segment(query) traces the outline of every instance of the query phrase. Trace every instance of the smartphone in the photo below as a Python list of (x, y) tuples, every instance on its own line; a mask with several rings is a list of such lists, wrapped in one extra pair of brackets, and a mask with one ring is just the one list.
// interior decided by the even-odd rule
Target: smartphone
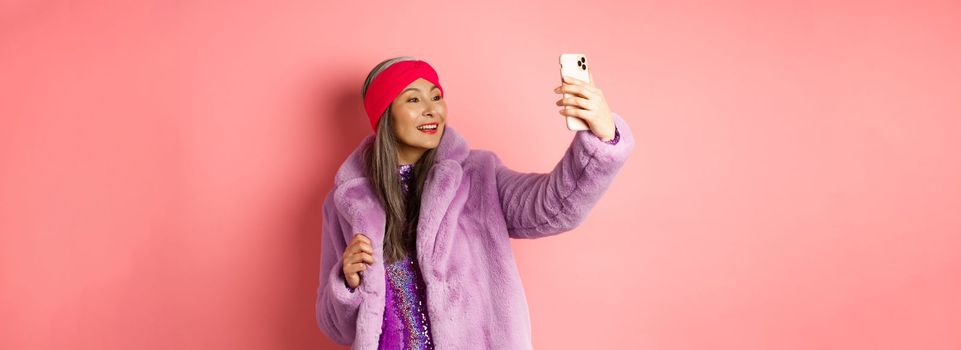
[[(563, 76), (568, 76), (590, 83), (590, 76), (585, 55), (580, 53), (564, 53), (559, 56), (561, 78), (563, 83)], [(566, 120), (567, 128), (572, 131), (581, 130), (589, 130), (589, 126), (580, 118), (571, 116), (566, 116)], [(572, 106), (564, 106), (565, 109), (576, 108)], [(564, 98), (570, 97), (570, 94), (564, 93)]]

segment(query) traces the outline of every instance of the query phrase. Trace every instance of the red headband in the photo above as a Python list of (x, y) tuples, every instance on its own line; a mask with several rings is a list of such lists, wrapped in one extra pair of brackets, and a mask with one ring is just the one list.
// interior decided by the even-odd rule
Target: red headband
[(419, 78), (423, 78), (437, 86), (443, 97), (443, 91), (436, 72), (427, 62), (419, 60), (408, 60), (394, 63), (377, 75), (369, 84), (364, 99), (364, 106), (374, 132), (381, 116), (397, 95), (411, 83)]

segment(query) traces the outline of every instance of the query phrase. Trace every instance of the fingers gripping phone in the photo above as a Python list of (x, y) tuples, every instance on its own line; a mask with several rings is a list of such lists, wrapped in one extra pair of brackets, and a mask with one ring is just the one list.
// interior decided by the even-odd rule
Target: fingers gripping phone
[[(578, 53), (564, 53), (559, 56), (560, 70), (562, 77), (562, 85), (563, 83), (563, 76), (568, 76), (590, 83), (590, 76), (585, 55)], [(566, 122), (568, 129), (573, 131), (580, 130), (589, 130), (589, 126), (580, 118), (571, 116), (566, 116)], [(564, 98), (571, 97), (571, 94), (566, 93), (562, 94)], [(564, 106), (564, 109), (577, 108), (572, 106)]]

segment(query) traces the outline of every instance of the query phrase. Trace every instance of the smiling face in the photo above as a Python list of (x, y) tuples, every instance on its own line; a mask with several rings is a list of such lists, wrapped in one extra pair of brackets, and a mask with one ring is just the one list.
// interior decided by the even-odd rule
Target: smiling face
[(421, 77), (407, 86), (393, 101), (391, 105), (391, 116), (393, 123), (394, 131), (398, 141), (398, 150), (399, 164), (410, 164), (416, 162), (425, 151), (435, 148), (439, 145), (444, 130), (446, 117), (446, 102), (441, 95), (440, 89)]

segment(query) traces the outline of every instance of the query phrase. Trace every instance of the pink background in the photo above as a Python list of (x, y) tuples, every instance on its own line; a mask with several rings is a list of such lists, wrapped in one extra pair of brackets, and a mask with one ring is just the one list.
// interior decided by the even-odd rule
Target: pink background
[(535, 348), (544, 349), (960, 349), (961, 341), (961, 2), (860, 1), (614, 2), (371, 2), (269, 1), (3, 1), (0, 12), (0, 349), (339, 349), (316, 328), (313, 316), (319, 266), (320, 206), (339, 164), (369, 130), (359, 95), (364, 76), (379, 60), (409, 54), (433, 63), (447, 92), (450, 122), (477, 148), (494, 150), (515, 170), (546, 172), (560, 159), (571, 137), (556, 109), (559, 52), (585, 52), (612, 108), (628, 120), (637, 138), (636, 151), (587, 221), (575, 231), (542, 240), (513, 242), (530, 305)]

